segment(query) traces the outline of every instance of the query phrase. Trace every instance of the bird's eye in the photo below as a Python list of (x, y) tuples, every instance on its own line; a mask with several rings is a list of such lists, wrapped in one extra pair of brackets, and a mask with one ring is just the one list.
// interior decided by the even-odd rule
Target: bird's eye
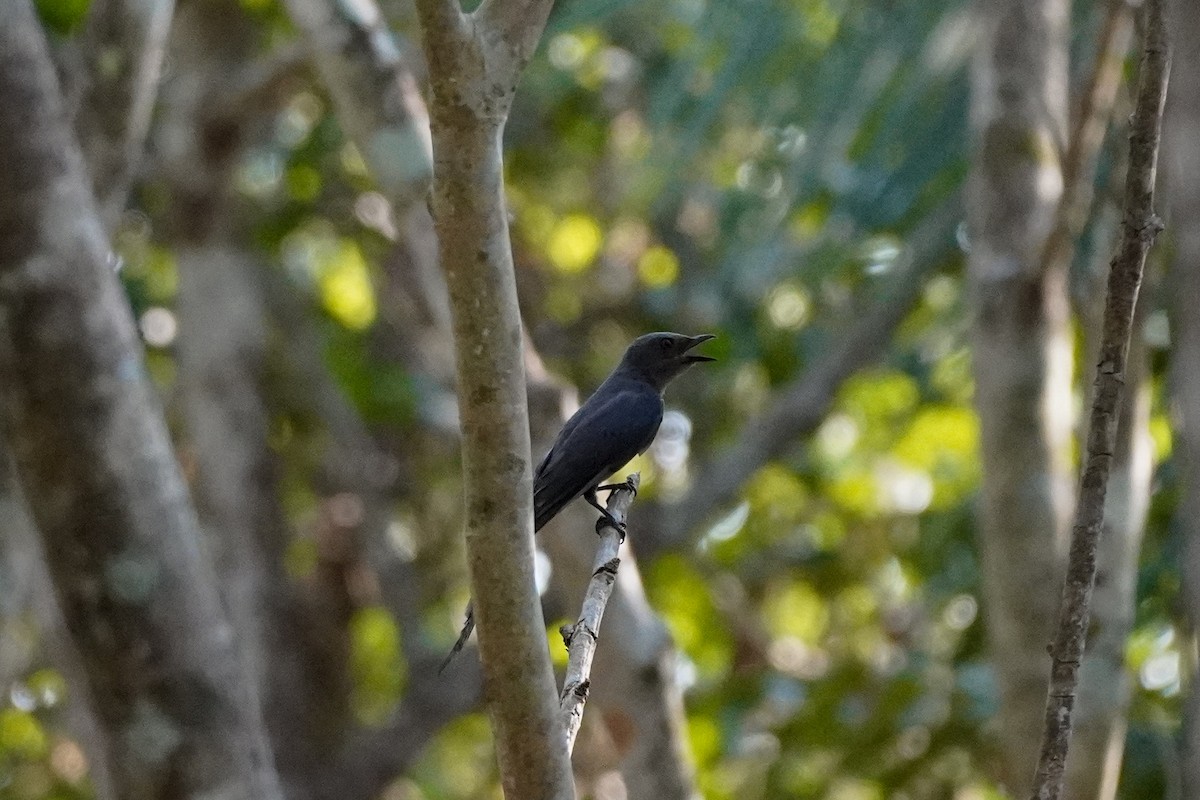
[(662, 351), (670, 351), (672, 348), (673, 342), (669, 339), (663, 339), (660, 344)]

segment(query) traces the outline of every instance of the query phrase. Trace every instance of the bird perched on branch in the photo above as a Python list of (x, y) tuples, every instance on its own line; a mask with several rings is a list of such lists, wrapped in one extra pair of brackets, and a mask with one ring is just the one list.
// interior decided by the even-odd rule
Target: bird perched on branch
[[(596, 498), (597, 491), (616, 488), (625, 484), (602, 485), (602, 481), (650, 447), (661, 423), (664, 409), (662, 393), (667, 384), (693, 364), (716, 360), (691, 352), (696, 346), (715, 337), (709, 334), (694, 336), (662, 332), (642, 335), (629, 346), (617, 367), (565, 424), (548, 452), (534, 472), (534, 531), (538, 531), (574, 499), (581, 496), (603, 515), (597, 526), (606, 521), (624, 533), (625, 525), (612, 518)], [(474, 626), (473, 611), (469, 603), (463, 629), (458, 640), (439, 669), (443, 670), (464, 645)]]

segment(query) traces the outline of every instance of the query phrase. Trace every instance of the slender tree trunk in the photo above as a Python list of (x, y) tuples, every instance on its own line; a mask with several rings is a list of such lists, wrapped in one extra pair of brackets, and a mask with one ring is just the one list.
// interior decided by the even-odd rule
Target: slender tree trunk
[(501, 134), (521, 73), (534, 51), (550, 9), (550, 0), (486, 0), (471, 14), (463, 14), (457, 0), (417, 0), (430, 74), (435, 168), (433, 210), (452, 311), (463, 444), (466, 537), (485, 687), (504, 791), (509, 798), (574, 798), (575, 792), (546, 644), (544, 623), (533, 580), (532, 479), (521, 327), (504, 195)]
[(123, 798), (273, 798), (280, 797), (253, 685), (222, 609), (213, 572), (202, 554), (197, 526), (152, 386), (144, 371), (135, 325), (113, 269), (78, 145), (73, 141), (42, 32), (29, 2), (9, 3), (0, 30), (0, 273), (0, 377), (4, 419), (26, 495), (45, 542), (48, 561), (69, 630), (81, 654), (108, 742), (114, 784)]
[(1070, 468), (1072, 348), (1065, 269), (1041, 270), (1041, 254), (1063, 186), (1058, 154), (1065, 143), (1067, 3), (1063, 0), (989, 0), (976, 4), (984, 28), (972, 72), (973, 161), (967, 207), (970, 236), (969, 270), (972, 288), (976, 406), (981, 420), (983, 476), (979, 521), (988, 638), (1000, 694), (1000, 710), (996, 723), (1001, 752), (1000, 778), (1015, 796), (1028, 790), (1040, 737), (1047, 665), (1046, 647), (1057, 608), (1062, 558), (1072, 504), (1073, 484)]

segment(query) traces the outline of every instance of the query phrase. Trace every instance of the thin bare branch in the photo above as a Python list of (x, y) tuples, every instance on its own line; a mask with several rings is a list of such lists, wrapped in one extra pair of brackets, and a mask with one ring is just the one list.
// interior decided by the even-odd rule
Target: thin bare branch
[[(563, 626), (561, 632), (569, 654), (560, 702), (568, 752), (572, 751), (581, 722), (590, 684), (590, 675), (601, 623), (609, 598), (612, 594), (620, 562), (618, 552), (625, 535), (602, 517), (599, 527), (600, 540), (594, 561), (592, 577), (585, 593), (579, 619), (573, 625)], [(605, 505), (614, 520), (624, 522), (640, 484), (640, 473), (634, 473), (627, 478), (627, 486), (613, 491)]]
[(1137, 99), (1130, 130), (1130, 158), (1126, 182), (1122, 238), (1111, 265), (1094, 398), (1090, 418), (1086, 458), (1075, 519), (1057, 632), (1051, 650), (1052, 664), (1042, 743), (1032, 796), (1036, 800), (1056, 800), (1061, 794), (1081, 661), (1083, 655), (1096, 569), (1096, 548), (1103, 525), (1105, 496), (1113, 457), (1133, 319), (1146, 256), (1162, 224), (1154, 212), (1153, 204), (1162, 114), (1170, 66), (1170, 51), (1161, 0), (1146, 0), (1145, 33)]

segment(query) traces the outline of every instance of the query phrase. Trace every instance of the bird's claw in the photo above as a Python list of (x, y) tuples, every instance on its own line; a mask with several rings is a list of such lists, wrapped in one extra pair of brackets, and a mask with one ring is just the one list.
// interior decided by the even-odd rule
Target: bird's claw
[(636, 498), (638, 491), (638, 487), (634, 480), (634, 475), (629, 475), (624, 482), (601, 485), (596, 487), (596, 491), (605, 490), (611, 491), (624, 489), (631, 491)]
[(603, 535), (603, 530), (607, 527), (614, 528), (619, 533), (621, 542), (624, 543), (627, 533), (627, 527), (626, 523), (616, 519), (613, 515), (606, 513), (597, 519), (595, 527), (597, 535)]

